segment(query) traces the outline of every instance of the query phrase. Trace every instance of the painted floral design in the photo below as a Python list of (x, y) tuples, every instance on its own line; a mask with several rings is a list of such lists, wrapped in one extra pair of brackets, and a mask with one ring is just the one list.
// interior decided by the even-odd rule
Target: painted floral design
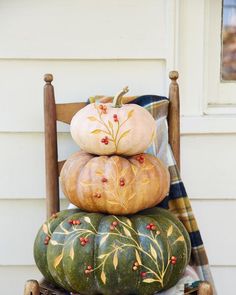
[(120, 141), (126, 136), (128, 135), (131, 130), (132, 129), (130, 129), (123, 131), (121, 130), (122, 128), (129, 119), (133, 116), (134, 110), (134, 109), (130, 110), (127, 114), (127, 118), (122, 122), (120, 120), (117, 114), (113, 114), (113, 122), (109, 120), (106, 123), (104, 116), (108, 113), (107, 106), (103, 104), (98, 105), (94, 104), (94, 106), (97, 112), (97, 116), (92, 116), (86, 117), (91, 121), (95, 121), (101, 124), (101, 129), (95, 129), (90, 133), (93, 134), (102, 134), (101, 141), (104, 145), (113, 144), (114, 144), (115, 148), (115, 152), (117, 152)]
[[(177, 262), (178, 258), (172, 255), (172, 247), (177, 243), (181, 243), (185, 242), (183, 235), (175, 236), (174, 241), (171, 237), (174, 230), (171, 224), (164, 233), (153, 223), (146, 224), (146, 230), (141, 232), (134, 229), (131, 220), (126, 217), (125, 221), (116, 216), (111, 216), (113, 221), (107, 231), (98, 231), (96, 227), (88, 216), (84, 216), (79, 219), (70, 219), (66, 222), (70, 224), (70, 228), (65, 228), (64, 222), (60, 223), (58, 231), (51, 232), (50, 227), (50, 222), (43, 224), (43, 232), (50, 237), (50, 246), (59, 247), (63, 250), (54, 260), (53, 267), (56, 269), (63, 259), (65, 242), (63, 243), (58, 242), (54, 237), (61, 236), (65, 236), (67, 246), (70, 245), (69, 257), (73, 262), (75, 255), (75, 251), (79, 251), (74, 246), (76, 240), (79, 239), (82, 249), (86, 247), (95, 236), (99, 238), (98, 249), (111, 239), (111, 249), (97, 257), (98, 262), (96, 266), (89, 264), (84, 266), (84, 275), (88, 276), (95, 271), (105, 286), (107, 281), (106, 264), (112, 262), (115, 271), (119, 266), (119, 260), (120, 254), (124, 253), (128, 250), (132, 249), (134, 254), (135, 259), (130, 266), (134, 272), (138, 272), (138, 274), (141, 278), (143, 283), (149, 284), (157, 281), (163, 288), (165, 275), (169, 267), (174, 267)], [(163, 247), (159, 241), (165, 237), (167, 240), (167, 249), (164, 249), (168, 256), (166, 260), (166, 255), (163, 251)], [(145, 239), (145, 247), (139, 240)]]

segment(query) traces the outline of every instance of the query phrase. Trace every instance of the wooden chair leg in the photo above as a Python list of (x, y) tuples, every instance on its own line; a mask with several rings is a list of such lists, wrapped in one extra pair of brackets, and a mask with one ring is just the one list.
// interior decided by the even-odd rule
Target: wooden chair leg
[(199, 291), (198, 289), (197, 295), (213, 295), (213, 289), (211, 285), (209, 284), (211, 283), (206, 282), (202, 282), (199, 286)]
[(25, 285), (24, 294), (25, 295), (40, 295), (39, 283), (35, 280), (28, 280)]

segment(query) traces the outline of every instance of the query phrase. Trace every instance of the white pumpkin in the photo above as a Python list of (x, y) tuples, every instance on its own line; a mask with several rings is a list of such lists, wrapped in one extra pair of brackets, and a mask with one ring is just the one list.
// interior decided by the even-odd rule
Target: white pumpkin
[(76, 113), (72, 119), (70, 127), (72, 137), (82, 150), (92, 154), (103, 155), (109, 155), (113, 154), (124, 155), (135, 155), (144, 152), (152, 142), (155, 134), (156, 125), (155, 121), (149, 112), (139, 105), (133, 104), (122, 104), (122, 97), (128, 90), (128, 88), (124, 88), (121, 92), (117, 94), (112, 103), (93, 103), (88, 105)]

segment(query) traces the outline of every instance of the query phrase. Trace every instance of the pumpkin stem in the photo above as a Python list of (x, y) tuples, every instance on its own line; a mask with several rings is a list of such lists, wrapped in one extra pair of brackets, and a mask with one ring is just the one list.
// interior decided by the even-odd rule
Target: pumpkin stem
[(112, 106), (116, 108), (118, 108), (122, 106), (122, 100), (124, 95), (129, 91), (128, 86), (124, 87), (121, 91), (116, 94), (113, 100), (113, 102)]

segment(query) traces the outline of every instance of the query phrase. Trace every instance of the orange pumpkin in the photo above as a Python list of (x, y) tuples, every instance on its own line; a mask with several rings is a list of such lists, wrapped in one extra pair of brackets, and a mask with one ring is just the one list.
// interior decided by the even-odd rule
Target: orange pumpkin
[(141, 154), (125, 158), (116, 155), (110, 156), (94, 156), (83, 151), (79, 151), (71, 156), (65, 163), (62, 169), (60, 177), (63, 193), (67, 196), (71, 203), (86, 211), (93, 212), (100, 212), (119, 215), (124, 214), (132, 214), (144, 209), (152, 207), (161, 202), (168, 193), (170, 182), (170, 178), (168, 170), (160, 160), (152, 155), (148, 154)]
[(151, 114), (144, 108), (136, 104), (122, 104), (123, 94), (127, 92), (128, 88), (126, 88), (118, 94), (117, 94), (112, 103), (93, 103), (88, 105), (76, 113), (72, 119), (70, 127), (72, 137), (81, 149), (89, 153), (100, 155), (109, 155), (113, 154), (124, 155), (134, 155), (144, 152), (152, 142), (155, 135), (156, 123)]

